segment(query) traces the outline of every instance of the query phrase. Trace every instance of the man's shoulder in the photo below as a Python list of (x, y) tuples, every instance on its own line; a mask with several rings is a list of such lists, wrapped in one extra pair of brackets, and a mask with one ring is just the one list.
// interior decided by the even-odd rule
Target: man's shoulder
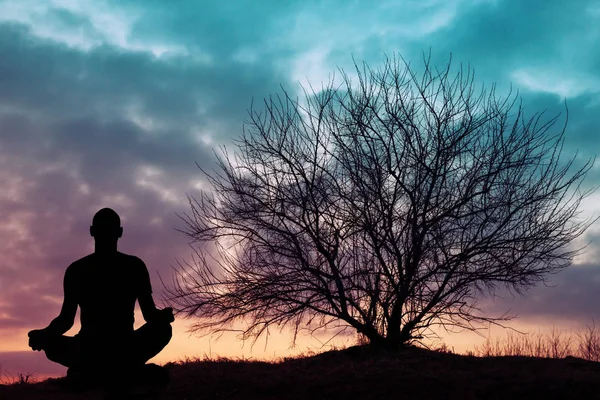
[(89, 254), (73, 262), (68, 266), (67, 270), (77, 270), (86, 265), (89, 264), (93, 256), (93, 254)]
[[(94, 253), (91, 253), (71, 263), (67, 269), (68, 270), (77, 270), (86, 266), (92, 264), (96, 262)], [(121, 252), (117, 252), (118, 256), (122, 258), (121, 262), (125, 261), (124, 262), (128, 264), (136, 265), (141, 266), (145, 266), (145, 263), (139, 257)]]
[(135, 263), (139, 263), (143, 264), (143, 261), (138, 257), (134, 255), (128, 254), (122, 252), (118, 252), (119, 256), (120, 256), (128, 261)]
[(146, 266), (142, 259), (134, 255), (127, 254), (125, 253), (119, 252), (119, 255), (123, 258), (124, 264), (128, 265), (135, 268), (137, 270), (146, 268)]

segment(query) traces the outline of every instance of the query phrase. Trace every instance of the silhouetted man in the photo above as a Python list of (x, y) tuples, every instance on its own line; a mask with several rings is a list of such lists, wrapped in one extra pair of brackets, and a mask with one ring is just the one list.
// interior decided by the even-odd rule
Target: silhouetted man
[[(141, 259), (117, 251), (117, 243), (123, 232), (118, 214), (110, 208), (103, 208), (94, 215), (90, 233), (95, 241), (95, 252), (76, 261), (67, 268), (64, 278), (64, 300), (60, 314), (45, 329), (29, 331), (29, 345), (36, 351), (44, 350), (47, 358), (69, 368), (67, 377), (92, 378), (136, 370), (162, 350), (171, 339), (172, 332), (170, 323), (174, 320), (172, 308), (157, 309), (153, 301), (151, 285), (147, 268)], [(134, 331), (134, 307), (137, 299), (146, 324)], [(80, 309), (81, 330), (73, 337), (63, 335), (73, 326), (78, 305)]]

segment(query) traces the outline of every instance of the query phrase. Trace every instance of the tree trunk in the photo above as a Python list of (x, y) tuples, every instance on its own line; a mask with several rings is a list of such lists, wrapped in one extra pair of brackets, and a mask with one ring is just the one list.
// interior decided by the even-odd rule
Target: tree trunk
[(384, 340), (383, 347), (392, 350), (396, 350), (400, 348), (405, 347), (412, 338), (412, 331), (414, 324), (410, 322), (401, 327), (399, 320), (398, 323), (394, 325), (390, 324), (388, 327), (387, 334)]

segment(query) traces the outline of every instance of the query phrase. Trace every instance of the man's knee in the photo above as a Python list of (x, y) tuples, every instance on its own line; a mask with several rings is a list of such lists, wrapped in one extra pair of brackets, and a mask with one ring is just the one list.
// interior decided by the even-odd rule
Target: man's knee
[(152, 333), (151, 336), (153, 336), (155, 341), (159, 342), (165, 345), (171, 340), (172, 336), (172, 327), (170, 323), (166, 322), (154, 322), (148, 324)]
[(55, 362), (59, 362), (58, 360), (62, 358), (63, 352), (62, 352), (57, 348), (53, 346), (47, 346), (41, 350), (45, 351), (44, 352), (48, 360)]
[(71, 348), (73, 344), (70, 337), (58, 336), (54, 336), (49, 338), (42, 350), (43, 350), (46, 356), (49, 360), (63, 365), (69, 367), (73, 362), (73, 352)]
[(164, 323), (149, 322), (134, 332), (133, 355), (133, 359), (137, 362), (145, 363), (151, 358), (158, 354), (169, 342), (172, 336), (172, 328), (169, 322)]
[(43, 345), (42, 349), (45, 353), (48, 359), (54, 361), (54, 358), (58, 357), (66, 352), (65, 351), (64, 347), (58, 337), (54, 336), (51, 336), (46, 339), (46, 343)]
[(166, 344), (171, 340), (172, 336), (172, 327), (170, 323), (162, 323), (158, 329), (157, 335), (158, 335), (160, 342), (164, 342), (166, 346)]

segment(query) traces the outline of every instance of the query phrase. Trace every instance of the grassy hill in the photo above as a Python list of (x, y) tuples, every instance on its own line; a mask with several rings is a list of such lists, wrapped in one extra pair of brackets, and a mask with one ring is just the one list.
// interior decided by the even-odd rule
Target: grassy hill
[[(173, 399), (464, 399), (600, 399), (600, 363), (570, 357), (558, 359), (519, 356), (485, 357), (466, 356), (410, 347), (388, 355), (365, 347), (353, 346), (347, 349), (322, 353), (315, 356), (286, 359), (279, 362), (238, 361), (225, 359), (213, 360), (193, 360), (167, 364), (172, 380), (168, 387), (153, 396), (146, 395), (138, 398)], [(0, 399), (102, 399), (102, 394), (96, 390), (78, 393), (65, 390), (60, 384), (63, 379), (50, 379), (39, 383), (18, 383), (0, 386)]]

